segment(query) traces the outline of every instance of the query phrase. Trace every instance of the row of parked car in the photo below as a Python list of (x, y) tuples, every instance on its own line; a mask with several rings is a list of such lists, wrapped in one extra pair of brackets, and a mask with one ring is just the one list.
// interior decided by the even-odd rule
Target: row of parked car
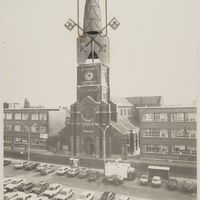
[[(4, 187), (6, 191), (4, 191), (4, 200), (36, 200), (47, 200), (51, 199), (56, 200), (68, 200), (72, 198), (74, 196), (75, 192), (74, 188), (66, 187), (64, 187), (60, 184), (56, 183), (49, 185), (49, 183), (45, 181), (40, 181), (39, 183), (35, 184), (28, 180), (20, 178), (10, 177), (6, 177), (8, 178), (4, 178)], [(76, 200), (94, 200), (95, 195), (94, 192), (88, 191), (84, 191), (80, 193), (77, 196)], [(115, 200), (116, 194), (116, 193), (108, 191), (107, 191), (103, 193), (102, 194), (100, 200)], [(122, 195), (117, 199), (122, 200), (130, 200), (130, 198), (131, 197)]]
[[(181, 188), (183, 191), (190, 192), (194, 192), (194, 182), (189, 180), (183, 180), (181, 185), (179, 183), (177, 179), (173, 177), (172, 177), (168, 179), (167, 184), (167, 188), (170, 190), (179, 190), (177, 189), (181, 186)], [(147, 185), (151, 182), (151, 185), (155, 187), (161, 187), (163, 181), (161, 177), (159, 176), (154, 176), (151, 181), (150, 179), (151, 178), (147, 175), (142, 175), (140, 178), (140, 184), (143, 185)]]

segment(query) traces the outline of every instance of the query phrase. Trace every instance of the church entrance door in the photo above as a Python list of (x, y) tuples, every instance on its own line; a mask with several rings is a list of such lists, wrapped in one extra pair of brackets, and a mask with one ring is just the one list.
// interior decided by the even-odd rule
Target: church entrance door
[(86, 137), (84, 140), (83, 151), (85, 155), (91, 155), (89, 156), (94, 155), (95, 151), (95, 148), (93, 140), (91, 137)]

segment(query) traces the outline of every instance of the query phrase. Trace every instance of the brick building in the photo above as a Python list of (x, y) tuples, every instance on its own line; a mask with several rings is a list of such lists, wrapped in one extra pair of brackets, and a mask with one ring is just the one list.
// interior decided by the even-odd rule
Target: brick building
[(192, 161), (196, 160), (196, 156), (197, 150), (196, 151), (197, 126), (197, 122), (196, 107), (192, 106), (157, 106), (153, 107), (138, 107), (139, 116), (140, 132), (140, 140), (141, 158), (152, 158), (174, 160), (183, 160)]

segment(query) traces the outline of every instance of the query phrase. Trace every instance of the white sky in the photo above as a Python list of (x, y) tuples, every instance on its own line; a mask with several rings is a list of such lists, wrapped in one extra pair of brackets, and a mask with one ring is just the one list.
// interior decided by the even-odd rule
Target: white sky
[[(137, 96), (160, 95), (164, 97), (165, 104), (190, 104), (196, 99), (197, 91), (197, 0), (192, 0), (108, 0), (109, 4), (109, 19), (115, 16), (121, 24), (117, 31), (109, 30), (111, 53), (110, 73), (111, 95), (124, 97), (129, 96)], [(59, 106), (68, 106), (76, 101), (76, 31), (68, 32), (64, 26), (68, 18), (72, 18), (76, 20), (76, 1), (68, 0), (4, 0), (3, 39), (3, 62), (4, 66), (3, 71), (4, 81), (4, 101), (13, 102), (23, 102), (25, 97), (29, 99), (32, 105)]]

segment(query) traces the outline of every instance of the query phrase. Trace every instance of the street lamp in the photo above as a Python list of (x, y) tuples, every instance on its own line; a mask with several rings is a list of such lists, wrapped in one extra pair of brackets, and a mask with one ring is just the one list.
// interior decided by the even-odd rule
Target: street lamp
[(106, 133), (107, 129), (111, 126), (110, 125), (109, 123), (105, 128), (102, 128), (99, 124), (95, 123), (95, 124), (103, 133), (103, 154), (104, 168), (104, 172), (105, 174), (105, 170), (106, 156)]
[[(21, 125), (25, 128), (28, 133), (28, 161), (30, 161), (30, 157), (31, 145), (31, 127), (26, 125), (21, 122), (16, 122), (16, 123)], [(34, 127), (36, 124), (33, 124)]]

